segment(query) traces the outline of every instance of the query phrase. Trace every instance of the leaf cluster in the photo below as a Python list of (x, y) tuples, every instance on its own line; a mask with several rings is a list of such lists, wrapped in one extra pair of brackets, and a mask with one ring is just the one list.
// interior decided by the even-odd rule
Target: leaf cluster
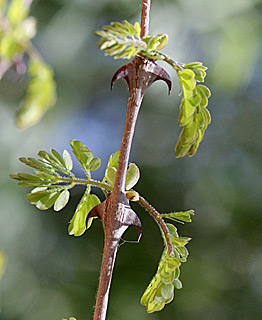
[[(95, 194), (90, 194), (92, 185), (111, 192), (114, 184), (117, 165), (119, 156), (119, 151), (110, 156), (104, 178), (102, 182), (97, 181), (92, 179), (91, 172), (98, 170), (101, 164), (101, 160), (93, 155), (92, 151), (79, 141), (71, 139), (70, 143), (73, 153), (85, 172), (86, 179), (77, 179), (72, 172), (73, 166), (73, 161), (68, 151), (65, 149), (62, 155), (52, 148), (49, 153), (45, 151), (41, 151), (37, 154), (41, 159), (27, 158), (22, 157), (18, 160), (35, 170), (35, 175), (23, 172), (11, 174), (10, 177), (18, 181), (18, 184), (23, 187), (35, 187), (26, 197), (29, 202), (41, 210), (46, 210), (53, 207), (55, 211), (60, 211), (66, 206), (70, 197), (70, 191), (75, 185), (82, 184), (86, 185), (86, 190), (81, 200), (77, 206), (74, 214), (69, 224), (68, 231), (70, 235), (81, 236), (92, 224), (93, 218), (87, 219), (89, 212), (101, 202)], [(138, 181), (140, 176), (139, 169), (134, 163), (130, 163), (126, 178), (127, 200), (137, 201), (137, 192), (130, 190)]]
[(145, 47), (145, 42), (141, 41), (140, 34), (141, 30), (138, 22), (133, 25), (127, 21), (123, 21), (122, 23), (118, 22), (113, 22), (109, 25), (102, 27), (102, 30), (97, 31), (94, 33), (102, 38), (98, 45), (101, 50), (104, 50), (106, 55), (110, 55), (117, 59), (121, 58), (124, 59), (129, 59), (133, 57)]
[(113, 22), (108, 26), (103, 26), (101, 30), (95, 32), (95, 34), (102, 38), (98, 45), (100, 50), (104, 50), (106, 55), (110, 55), (117, 59), (121, 58), (124, 59), (129, 59), (139, 54), (145, 58), (152, 59), (163, 59), (157, 52), (166, 46), (168, 39), (167, 34), (149, 35), (145, 36), (142, 38), (140, 37), (141, 29), (139, 23), (137, 22), (133, 25), (127, 21), (123, 21), (122, 23), (118, 22)]
[[(76, 178), (72, 172), (73, 166), (73, 161), (68, 151), (64, 150), (62, 155), (52, 148), (49, 153), (45, 151), (39, 151), (38, 155), (39, 159), (21, 157), (19, 160), (26, 165), (35, 170), (35, 174), (31, 174), (23, 172), (11, 174), (11, 178), (17, 180), (19, 185), (23, 187), (35, 187), (27, 196), (27, 200), (41, 210), (46, 210), (53, 207), (55, 211), (61, 211), (67, 204), (70, 197), (70, 189), (79, 184), (85, 185), (86, 189), (69, 223), (68, 232), (70, 235), (79, 236), (83, 235), (86, 230), (90, 228), (95, 217), (88, 214), (101, 203), (99, 198), (94, 194), (91, 193), (91, 186), (100, 187), (105, 193), (112, 191), (114, 185), (119, 157), (119, 150), (110, 156), (105, 173), (104, 178), (100, 182), (91, 178), (91, 172), (99, 169), (101, 161), (98, 157), (94, 157), (92, 151), (79, 141), (71, 139), (70, 143), (72, 151), (77, 159), (86, 175), (86, 179), (82, 179)], [(191, 216), (195, 213), (191, 210), (183, 212), (174, 212), (166, 214), (154, 213), (153, 217), (160, 227), (164, 239), (165, 249), (159, 264), (157, 272), (143, 296), (140, 302), (146, 306), (149, 313), (160, 310), (173, 299), (175, 288), (180, 289), (182, 286), (179, 279), (181, 262), (185, 262), (188, 254), (185, 246), (190, 239), (179, 237), (177, 230), (172, 224), (166, 224), (161, 218), (166, 218), (175, 222), (191, 222)], [(130, 163), (127, 171), (125, 188), (127, 201), (138, 201), (148, 211), (148, 206), (153, 209), (149, 204), (146, 207), (139, 194), (133, 189), (140, 177), (140, 172), (138, 167), (134, 163)], [(163, 224), (159, 223), (160, 219)]]
[(180, 107), (179, 124), (183, 128), (178, 140), (175, 150), (176, 157), (180, 158), (188, 154), (191, 158), (196, 152), (200, 143), (203, 139), (205, 131), (211, 120), (210, 112), (207, 110), (208, 100), (211, 95), (210, 91), (206, 86), (197, 84), (197, 82), (203, 82), (206, 75), (205, 71), (208, 67), (203, 66), (201, 62), (193, 62), (184, 66), (184, 70), (178, 71), (179, 80), (183, 95)]
[[(180, 280), (179, 281), (181, 263), (187, 261), (188, 251), (185, 246), (192, 239), (185, 237), (179, 237), (177, 229), (174, 225), (166, 223), (172, 243), (173, 249), (171, 256), (168, 252), (167, 247), (166, 247), (162, 256), (156, 273), (149, 285), (145, 291), (141, 299), (141, 304), (146, 306), (147, 312), (151, 313), (162, 310), (164, 306), (172, 301), (174, 297), (174, 289), (182, 289), (182, 284)], [(188, 220), (187, 215), (185, 213), (185, 220)]]
[(114, 22), (109, 26), (104, 26), (101, 31), (94, 32), (103, 39), (99, 43), (99, 48), (105, 51), (105, 54), (113, 56), (117, 58), (129, 59), (137, 55), (146, 59), (155, 60), (161, 60), (166, 62), (174, 68), (178, 75), (181, 89), (183, 95), (180, 107), (179, 125), (183, 127), (182, 131), (179, 137), (175, 150), (175, 154), (178, 159), (186, 155), (193, 156), (196, 152), (200, 143), (203, 139), (205, 131), (211, 120), (210, 113), (207, 108), (208, 102), (211, 92), (206, 86), (196, 84), (205, 81), (207, 67), (203, 66), (202, 62), (194, 62), (186, 64), (176, 62), (161, 52), (160, 52), (167, 44), (168, 40), (168, 36), (162, 33), (157, 35), (147, 35), (140, 39), (140, 27), (138, 23), (133, 25), (126, 21), (122, 23)]
[[(36, 21), (33, 17), (29, 16), (31, 1), (16, 0), (12, 0), (8, 7), (6, 1), (1, 0), (0, 9), (0, 80), (9, 67), (14, 67), (19, 77), (27, 71), (30, 78), (25, 98), (24, 98), (16, 115), (16, 124), (18, 128), (23, 129), (30, 127), (39, 121), (48, 109), (52, 107), (56, 101), (56, 86), (53, 77), (53, 73), (51, 69), (42, 59), (39, 54), (33, 46), (30, 40), (36, 35)], [(25, 53), (29, 56), (28, 69), (23, 59)]]

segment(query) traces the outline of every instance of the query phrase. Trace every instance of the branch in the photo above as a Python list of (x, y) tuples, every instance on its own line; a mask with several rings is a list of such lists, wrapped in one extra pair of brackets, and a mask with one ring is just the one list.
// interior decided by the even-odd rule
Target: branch
[(159, 214), (143, 197), (139, 196), (139, 198), (138, 203), (150, 213), (157, 223), (164, 236), (164, 239), (166, 243), (169, 255), (173, 255), (173, 247), (172, 242), (170, 236), (170, 234), (166, 225), (163, 221), (163, 220)]
[(142, 38), (147, 35), (148, 35), (149, 29), (149, 16), (150, 12), (151, 0), (142, 0), (142, 4), (141, 19), (141, 38)]

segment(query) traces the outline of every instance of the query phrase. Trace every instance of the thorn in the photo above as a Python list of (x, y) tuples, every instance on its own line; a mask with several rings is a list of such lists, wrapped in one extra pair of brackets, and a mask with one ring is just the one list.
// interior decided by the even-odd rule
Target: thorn
[(146, 63), (145, 70), (149, 75), (149, 78), (148, 87), (153, 83), (156, 81), (161, 80), (165, 82), (167, 84), (168, 88), (168, 95), (170, 94), (172, 86), (172, 82), (170, 77), (168, 73), (161, 67), (159, 66), (153, 61), (148, 60)]
[(157, 67), (158, 72), (159, 70), (159, 74), (156, 80), (154, 81), (160, 80), (164, 81), (167, 84), (168, 88), (168, 94), (169, 96), (172, 88), (172, 83), (171, 79), (169, 75), (162, 67), (158, 66)]
[(136, 213), (133, 211), (129, 205), (125, 205), (125, 219), (123, 222), (128, 225), (130, 226), (134, 226), (137, 230), (138, 234), (137, 242), (139, 242), (141, 238), (142, 234), (142, 225), (140, 220)]
[(103, 217), (105, 201), (95, 206), (89, 213), (87, 217), (87, 225), (89, 220), (91, 218), (97, 217), (100, 218), (101, 222), (103, 218)]
[(123, 78), (126, 80), (127, 84), (129, 84), (128, 81), (128, 74), (129, 64), (127, 65), (125, 65), (118, 69), (114, 75), (111, 81), (111, 92), (113, 88), (115, 82), (120, 79)]

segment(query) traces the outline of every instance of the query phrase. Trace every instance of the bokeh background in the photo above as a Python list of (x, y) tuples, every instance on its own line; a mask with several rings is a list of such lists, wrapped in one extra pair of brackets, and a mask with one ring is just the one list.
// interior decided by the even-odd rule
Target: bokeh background
[[(127, 243), (121, 246), (118, 254), (110, 297), (108, 320), (187, 319), (194, 320), (261, 319), (262, 301), (262, 128), (262, 89), (262, 0), (222, 0), (218, 1), (200, 0), (163, 0), (152, 2), (150, 30), (152, 34), (163, 32), (169, 34), (169, 43), (164, 51), (176, 60), (184, 62), (203, 61), (209, 68), (207, 83), (212, 91), (209, 108), (212, 115), (212, 122), (196, 155), (192, 158), (175, 159), (174, 148), (180, 130), (178, 126), (179, 88), (174, 72), (166, 65), (166, 69), (173, 77), (173, 90), (169, 97), (164, 83), (155, 83), (146, 94), (137, 125), (131, 158), (141, 169), (141, 178), (136, 189), (161, 212), (196, 209), (192, 224), (178, 226), (180, 234), (193, 239), (188, 246), (190, 255), (187, 263), (181, 267), (184, 290), (177, 291), (174, 301), (161, 312), (149, 315), (139, 303), (140, 297), (154, 274), (163, 249), (160, 233), (154, 221), (138, 206), (133, 206), (143, 224), (143, 235), (140, 244)], [(104, 163), (95, 178), (102, 178), (109, 155), (120, 148), (128, 92), (124, 81), (119, 81), (111, 93), (109, 87), (112, 74), (126, 62), (106, 57), (97, 48), (98, 38), (92, 33), (105, 24), (126, 19), (133, 23), (140, 20), (141, 0), (108, 0), (104, 1), (82, 0), (34, 0), (31, 13), (38, 20), (38, 33), (33, 42), (45, 59), (54, 69), (58, 92), (58, 102), (39, 124), (25, 131), (20, 131), (14, 127), (14, 114), (26, 88), (27, 77), (17, 80), (12, 72), (7, 73), (0, 84), (0, 246), (8, 257), (7, 269), (0, 283), (1, 320), (39, 320), (68, 318), (73, 315), (79, 320), (92, 319), (103, 247), (103, 232), (101, 224), (97, 219), (89, 231), (78, 239), (67, 235), (67, 225), (84, 190), (79, 188), (72, 191), (70, 204), (61, 212), (39, 211), (24, 199), (28, 189), (18, 187), (7, 174), (26, 170), (18, 161), (19, 156), (35, 156), (38, 151), (54, 148), (61, 152), (69, 147), (69, 139), (78, 139), (87, 145)], [(125, 238), (134, 239), (136, 235), (131, 229)], [(84, 175), (76, 163), (75, 174)]]

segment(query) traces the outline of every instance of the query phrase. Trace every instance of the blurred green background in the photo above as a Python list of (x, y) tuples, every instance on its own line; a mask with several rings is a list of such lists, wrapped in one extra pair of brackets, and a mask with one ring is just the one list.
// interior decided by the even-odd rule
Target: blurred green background
[[(190, 253), (188, 261), (181, 269), (184, 289), (176, 292), (175, 300), (161, 312), (149, 315), (139, 303), (140, 297), (154, 274), (163, 249), (160, 233), (154, 221), (138, 206), (133, 206), (143, 224), (143, 235), (140, 244), (125, 244), (119, 248), (110, 297), (108, 320), (158, 320), (261, 319), (262, 301), (262, 164), (262, 107), (262, 0), (222, 0), (218, 1), (200, 0), (152, 1), (150, 32), (169, 34), (169, 43), (164, 52), (180, 62), (203, 61), (209, 68), (207, 83), (212, 92), (209, 108), (212, 115), (212, 122), (196, 155), (192, 158), (175, 159), (174, 149), (180, 130), (178, 124), (179, 88), (174, 72), (166, 65), (166, 69), (173, 77), (173, 89), (170, 97), (163, 82), (154, 83), (146, 94), (137, 125), (131, 158), (141, 169), (141, 179), (136, 189), (161, 212), (194, 208), (196, 213), (191, 224), (178, 226), (180, 234), (193, 239), (188, 246)], [(109, 87), (112, 74), (126, 62), (106, 57), (97, 48), (98, 38), (92, 33), (105, 24), (126, 19), (133, 23), (140, 20), (141, 0), (108, 0), (104, 1), (82, 0), (34, 0), (31, 13), (38, 20), (38, 33), (34, 42), (46, 61), (54, 68), (58, 91), (58, 102), (39, 124), (25, 131), (18, 131), (14, 125), (14, 114), (27, 86), (27, 77), (17, 80), (14, 73), (10, 70), (0, 83), (0, 246), (8, 257), (8, 264), (0, 285), (1, 320), (43, 320), (74, 316), (79, 320), (92, 319), (103, 247), (103, 232), (101, 224), (97, 219), (89, 231), (78, 239), (67, 235), (67, 225), (83, 192), (81, 188), (73, 190), (70, 203), (62, 212), (40, 211), (26, 201), (25, 194), (30, 191), (19, 187), (9, 178), (8, 173), (25, 171), (18, 161), (19, 156), (35, 156), (38, 151), (54, 148), (60, 152), (69, 148), (69, 139), (78, 139), (87, 145), (104, 163), (95, 178), (102, 178), (109, 155), (120, 148), (128, 92), (124, 81), (119, 81), (111, 93)], [(136, 234), (130, 231), (126, 238), (135, 239)], [(75, 172), (82, 177), (81, 169), (76, 165)]]

